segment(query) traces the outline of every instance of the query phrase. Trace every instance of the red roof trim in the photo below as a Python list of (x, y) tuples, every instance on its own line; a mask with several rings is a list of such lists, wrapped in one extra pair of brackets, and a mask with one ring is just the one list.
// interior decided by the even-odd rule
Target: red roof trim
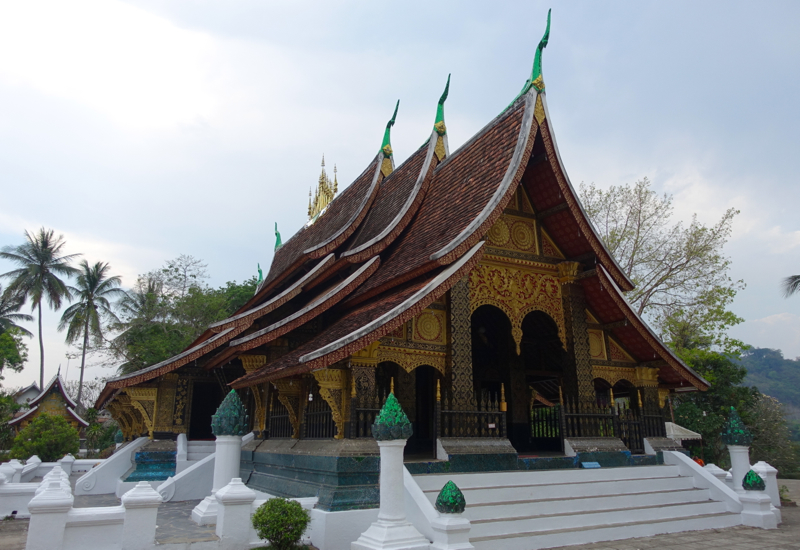
[(674, 369), (677, 373), (701, 391), (705, 391), (710, 387), (710, 383), (692, 369), (686, 365), (653, 333), (651, 329), (639, 316), (624, 296), (603, 265), (598, 264), (597, 272), (601, 285), (610, 291), (609, 295), (631, 324), (668, 365)]

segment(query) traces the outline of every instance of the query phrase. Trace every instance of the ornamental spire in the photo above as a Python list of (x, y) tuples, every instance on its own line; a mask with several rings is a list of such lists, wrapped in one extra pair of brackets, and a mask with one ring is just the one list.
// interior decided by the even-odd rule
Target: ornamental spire
[(450, 74), (449, 74), (444, 92), (440, 98), (437, 107), (436, 117), (434, 127), (435, 132), (438, 133), (436, 145), (434, 151), (439, 161), (442, 161), (449, 151), (446, 134), (447, 130), (444, 120), (444, 103), (449, 95)]
[(276, 239), (275, 248), (274, 250), (277, 251), (282, 245), (281, 236), (279, 231), (278, 230), (277, 222), (275, 222), (275, 235)]
[(545, 32), (537, 47), (534, 60), (531, 76), (526, 82), (518, 97), (527, 93), (532, 86), (537, 92), (541, 92), (544, 90), (545, 86), (542, 75), (542, 65), (541, 67), (542, 53), (543, 49), (547, 46), (549, 39), (551, 16), (551, 10), (548, 10), (547, 24)]
[[(312, 190), (309, 191), (309, 205), (308, 210), (309, 220), (314, 221), (325, 209), (333, 199), (338, 190), (338, 181), (332, 182), (328, 176), (325, 167), (325, 160), (323, 154), (321, 165), (321, 172), (318, 180), (318, 184), (312, 200)], [(334, 169), (335, 179), (336, 181), (336, 166)]]
[(386, 178), (394, 170), (393, 153), (390, 143), (390, 134), (391, 128), (395, 123), (396, 116), (399, 108), (399, 100), (398, 100), (392, 117), (387, 123), (380, 152), (383, 154), (383, 159), (381, 167), (381, 172)]

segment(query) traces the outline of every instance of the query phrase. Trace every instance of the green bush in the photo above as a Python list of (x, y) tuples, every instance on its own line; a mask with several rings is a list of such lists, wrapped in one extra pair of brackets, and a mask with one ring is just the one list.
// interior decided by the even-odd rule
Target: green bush
[(269, 548), (276, 550), (291, 550), (297, 546), (310, 521), (310, 513), (302, 507), (299, 502), (280, 498), (272, 498), (258, 508), (252, 518), (252, 523), (260, 539), (265, 540), (270, 544)]
[(43, 462), (51, 462), (56, 461), (67, 454), (77, 455), (79, 450), (79, 433), (62, 416), (41, 414), (37, 417), (24, 428), (19, 433), (14, 440), (11, 450), (11, 457), (24, 460), (36, 454)]

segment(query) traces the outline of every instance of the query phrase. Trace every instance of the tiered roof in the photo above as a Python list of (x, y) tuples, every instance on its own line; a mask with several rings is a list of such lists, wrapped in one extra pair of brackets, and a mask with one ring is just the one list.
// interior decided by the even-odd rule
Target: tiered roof
[(110, 398), (115, 390), (150, 379), (186, 363), (187, 356), (206, 368), (216, 367), (303, 326), (311, 326), (308, 339), (278, 359), (230, 384), (238, 388), (330, 366), (392, 331), (443, 295), (481, 259), (486, 234), (499, 218), (520, 186), (526, 190), (539, 222), (568, 260), (582, 263), (581, 281), (589, 307), (639, 363), (654, 361), (664, 382), (706, 389), (709, 384), (681, 362), (651, 331), (626, 302), (623, 293), (634, 286), (606, 249), (582, 207), (562, 165), (551, 126), (541, 72), (541, 54), (549, 34), (549, 28), (537, 51), (533, 72), (515, 101), (454, 153), (449, 155), (443, 109), (447, 88), (439, 102), (435, 124), (426, 143), (396, 169), (389, 139), (395, 116), (388, 122), (381, 150), (357, 179), (329, 203), (324, 213), (278, 248), (268, 275), (253, 298), (234, 316), (211, 326), (185, 353), (139, 373), (111, 380), (99, 398), (98, 406)]
[(75, 420), (79, 426), (84, 427), (88, 426), (88, 422), (81, 418), (76, 411), (77, 403), (67, 394), (64, 382), (59, 373), (52, 378), (42, 391), (28, 403), (29, 410), (23, 414), (15, 418), (8, 422), (9, 426), (17, 425), (26, 419), (30, 420), (40, 412), (40, 406), (43, 400), (49, 395), (54, 392), (58, 394), (64, 402), (65, 410), (68, 416)]

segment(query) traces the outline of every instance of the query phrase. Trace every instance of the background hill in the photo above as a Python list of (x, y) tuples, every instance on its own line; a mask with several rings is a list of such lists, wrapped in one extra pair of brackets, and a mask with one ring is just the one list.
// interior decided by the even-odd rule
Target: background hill
[(753, 348), (744, 353), (740, 363), (747, 369), (748, 373), (744, 383), (748, 385), (755, 386), (763, 393), (778, 399), (784, 404), (792, 425), (794, 439), (798, 440), (798, 421), (800, 421), (800, 358), (792, 359), (785, 359), (781, 350), (765, 348)]

